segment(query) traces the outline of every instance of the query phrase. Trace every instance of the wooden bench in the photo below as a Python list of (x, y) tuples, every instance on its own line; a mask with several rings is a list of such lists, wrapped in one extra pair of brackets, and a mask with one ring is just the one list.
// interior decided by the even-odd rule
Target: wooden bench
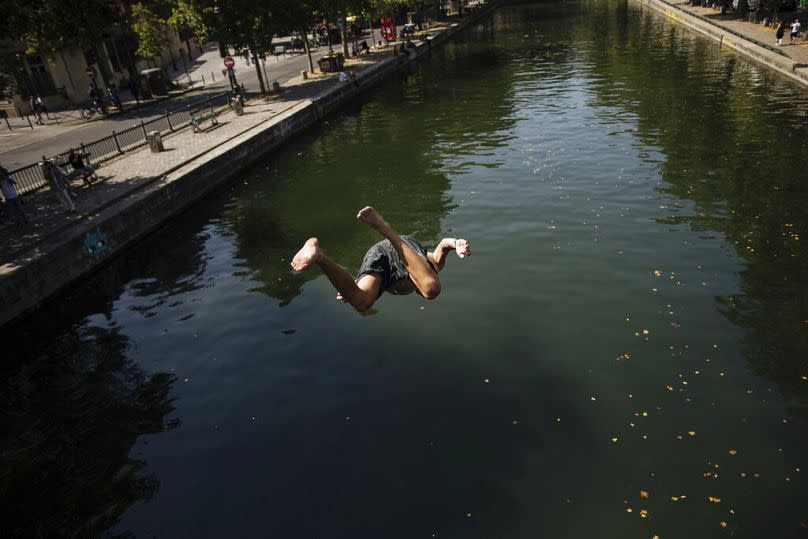
[(212, 125), (218, 125), (217, 113), (211, 109), (211, 110), (203, 112), (195, 112), (191, 114), (191, 122), (193, 129), (194, 133), (198, 133), (201, 130), (199, 125), (206, 121), (210, 120)]

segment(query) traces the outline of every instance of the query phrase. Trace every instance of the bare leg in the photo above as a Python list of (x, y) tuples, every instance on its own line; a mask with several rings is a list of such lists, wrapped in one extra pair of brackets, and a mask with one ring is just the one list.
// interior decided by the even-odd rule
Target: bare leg
[(427, 299), (433, 299), (438, 296), (441, 290), (441, 285), (437, 274), (425, 259), (421, 256), (406, 242), (391, 227), (374, 208), (367, 206), (358, 213), (357, 218), (376, 230), (391, 242), (411, 277), (420, 294)]
[(358, 285), (347, 271), (332, 260), (320, 249), (317, 238), (310, 238), (294, 257), (291, 266), (298, 272), (313, 263), (319, 266), (323, 272), (345, 301), (351, 304), (356, 310), (361, 311), (369, 309), (378, 297), (381, 284), (381, 280), (373, 275), (363, 277)]

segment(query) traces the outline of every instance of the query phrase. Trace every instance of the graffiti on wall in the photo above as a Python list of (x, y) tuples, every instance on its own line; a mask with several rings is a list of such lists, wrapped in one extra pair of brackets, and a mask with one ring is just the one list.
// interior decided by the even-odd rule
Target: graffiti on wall
[(106, 235), (98, 228), (94, 231), (89, 232), (85, 235), (82, 247), (82, 254), (85, 259), (89, 259), (95, 262), (98, 262), (111, 252), (111, 248), (107, 239)]

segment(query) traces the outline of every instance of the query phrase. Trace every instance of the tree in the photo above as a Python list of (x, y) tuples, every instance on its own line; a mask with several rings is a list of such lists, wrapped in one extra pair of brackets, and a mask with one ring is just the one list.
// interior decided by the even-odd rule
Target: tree
[(131, 7), (131, 28), (138, 38), (139, 44), (136, 54), (147, 58), (151, 58), (159, 56), (163, 50), (169, 43), (165, 33), (165, 28), (166, 22), (147, 6), (140, 2), (138, 2)]
[(24, 3), (20, 0), (4, 0), (0, 25), (0, 34), (6, 38), (19, 40), (23, 42), (28, 53), (51, 53), (65, 46), (76, 45), (85, 48), (93, 47), (102, 38), (102, 32), (121, 19), (121, 12), (116, 9), (116, 5), (106, 0), (71, 0), (69, 10), (63, 0), (44, 0)]
[(179, 35), (184, 37), (189, 55), (191, 47), (188, 41), (188, 35), (192, 36), (200, 43), (205, 43), (210, 40), (213, 33), (213, 11), (212, 7), (206, 7), (199, 5), (193, 0), (176, 0), (176, 2), (171, 8), (171, 14), (166, 20), (169, 27), (176, 31)]

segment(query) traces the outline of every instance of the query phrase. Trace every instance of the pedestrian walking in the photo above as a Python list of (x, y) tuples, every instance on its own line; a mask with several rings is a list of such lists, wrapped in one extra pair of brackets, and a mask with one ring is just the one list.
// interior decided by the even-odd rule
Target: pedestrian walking
[(781, 20), (778, 25), (776, 31), (776, 39), (777, 37), (776, 45), (778, 46), (782, 46), (782, 39), (784, 35), (785, 26), (785, 22)]
[(795, 38), (797, 38), (799, 33), (800, 27), (800, 23), (799, 19), (795, 19), (795, 20), (791, 25), (790, 40), (790, 44), (793, 44)]
[(4, 206), (9, 209), (9, 213), (13, 215), (17, 225), (20, 226), (29, 223), (22, 207), (22, 203), (16, 188), (16, 182), (10, 176), (6, 169), (0, 166), (0, 191), (4, 200)]
[(43, 172), (46, 179), (49, 183), (51, 190), (55, 193), (57, 198), (67, 212), (76, 213), (75, 205), (69, 192), (69, 187), (64, 174), (59, 167), (50, 161), (45, 160), (43, 164)]
[(43, 114), (47, 119), (48, 117), (48, 113), (47, 108), (41, 96), (42, 95), (37, 94), (35, 101), (39, 108), (41, 114)]
[(137, 82), (134, 78), (130, 78), (128, 82), (128, 88), (133, 97), (138, 105), (140, 104), (140, 90), (139, 86)]
[(35, 96), (31, 95), (29, 100), (29, 104), (31, 112), (35, 117), (35, 123), (38, 125), (42, 125), (42, 121), (41, 112), (39, 106), (36, 101)]
[(107, 89), (107, 94), (111, 101), (119, 111), (123, 111), (123, 107), (120, 99), (118, 95), (117, 90), (114, 86), (109, 86)]

